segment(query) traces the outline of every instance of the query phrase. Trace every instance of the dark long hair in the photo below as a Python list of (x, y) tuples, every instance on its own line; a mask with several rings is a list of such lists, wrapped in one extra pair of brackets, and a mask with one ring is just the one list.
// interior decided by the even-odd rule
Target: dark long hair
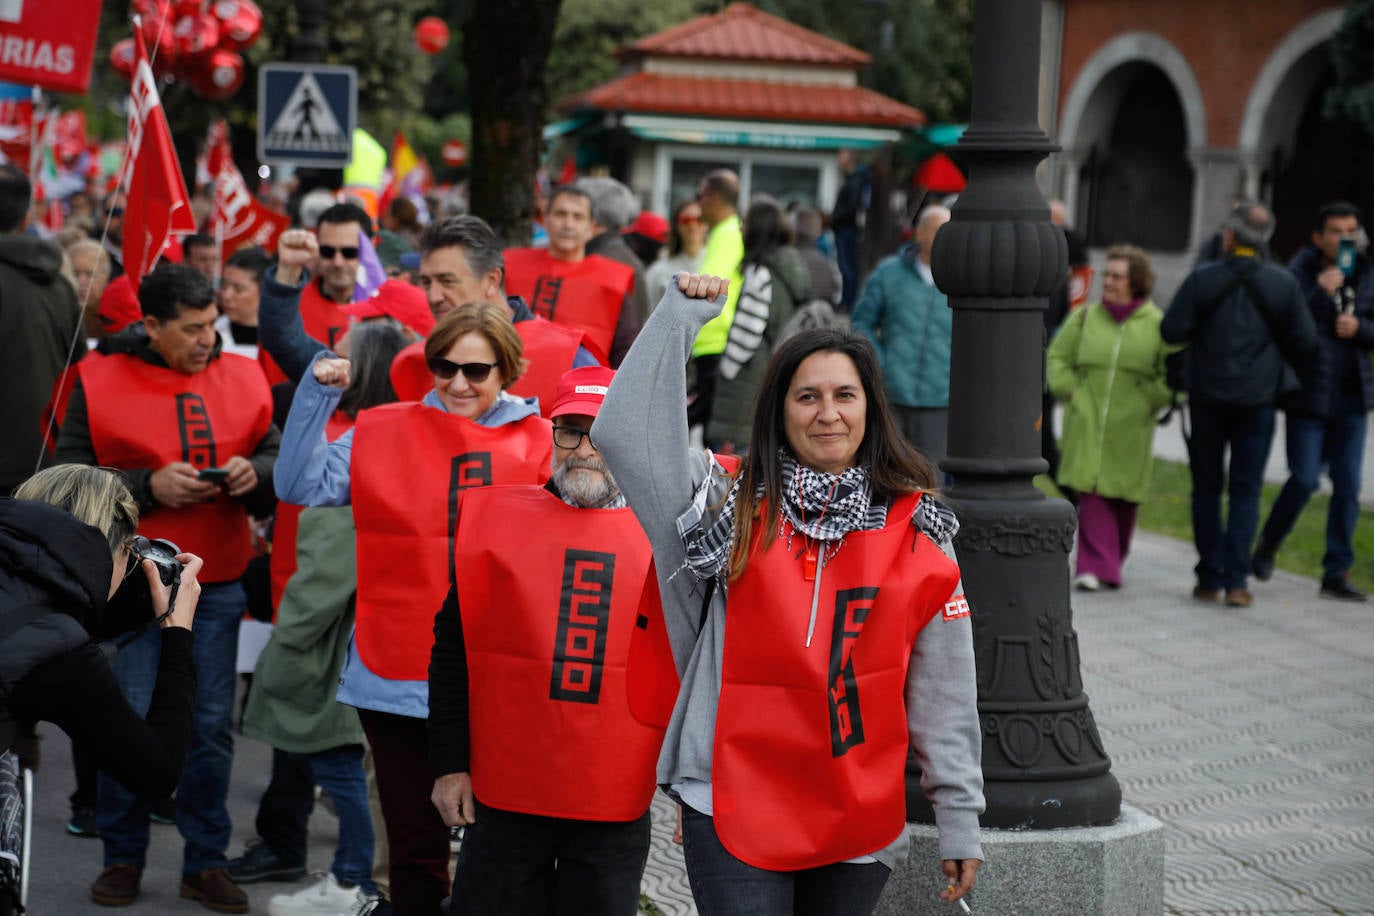
[(390, 380), (390, 368), (396, 356), (407, 344), (404, 330), (393, 318), (369, 320), (356, 324), (349, 331), (350, 380), (340, 399), (339, 410), (354, 418), (365, 409), (397, 401), (398, 397)]
[[(740, 472), (743, 476), (737, 499), (734, 522), (734, 538), (729, 569), (732, 580), (744, 571), (751, 548), (752, 532), (765, 502), (772, 512), (779, 512), (782, 498), (782, 467), (777, 454), (787, 443), (784, 423), (787, 394), (796, 371), (805, 359), (818, 352), (836, 352), (851, 358), (863, 385), (867, 406), (864, 436), (856, 455), (856, 464), (864, 468), (876, 498), (890, 500), (907, 493), (934, 488), (938, 479), (932, 464), (903, 437), (894, 418), (874, 347), (863, 335), (848, 328), (818, 328), (800, 332), (780, 343), (767, 365), (754, 410), (750, 452)], [(759, 550), (767, 549), (777, 537), (777, 525), (764, 524)], [(762, 497), (756, 494), (762, 483)]]
[(743, 257), (740, 267), (741, 273), (746, 266), (760, 264), (773, 252), (780, 248), (791, 244), (793, 235), (789, 220), (777, 201), (769, 195), (760, 194), (753, 196), (743, 221)]

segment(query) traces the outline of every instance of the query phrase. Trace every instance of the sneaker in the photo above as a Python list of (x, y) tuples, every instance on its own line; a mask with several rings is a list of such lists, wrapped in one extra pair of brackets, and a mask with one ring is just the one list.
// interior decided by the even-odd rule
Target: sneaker
[(1076, 577), (1074, 581), (1074, 585), (1077, 590), (1091, 592), (1096, 591), (1101, 587), (1101, 583), (1098, 577), (1090, 573), (1085, 573)]
[(1225, 602), (1226, 606), (1234, 608), (1250, 608), (1253, 604), (1253, 596), (1246, 588), (1237, 588), (1233, 589), (1227, 589), (1225, 593)]
[(360, 886), (344, 887), (332, 873), (327, 873), (312, 885), (292, 894), (281, 894), (272, 897), (268, 904), (268, 916), (298, 916), (305, 913), (314, 916), (355, 916), (369, 906), (375, 898), (363, 892)]
[(158, 802), (152, 806), (149, 817), (152, 823), (167, 825), (175, 825), (175, 817), (174, 800), (171, 796)]
[(103, 906), (126, 906), (135, 902), (139, 895), (142, 869), (132, 864), (124, 863), (110, 866), (104, 869), (90, 888), (91, 899), (96, 903)]
[(249, 901), (246, 893), (231, 880), (225, 868), (211, 868), (194, 875), (183, 875), (179, 893), (182, 898), (196, 900), (208, 909), (223, 913), (246, 913), (249, 909)]
[(1346, 578), (1342, 576), (1328, 576), (1323, 579), (1319, 594), (1324, 598), (1354, 602), (1363, 602), (1367, 600), (1366, 594), (1351, 586)]
[(229, 878), (239, 885), (267, 881), (293, 882), (305, 877), (306, 869), (304, 861), (297, 863), (289, 862), (276, 854), (264, 841), (252, 841), (247, 845), (244, 855), (229, 861), (227, 867)]
[(1261, 542), (1257, 547), (1251, 559), (1250, 569), (1255, 578), (1261, 581), (1268, 581), (1272, 576), (1274, 569), (1276, 551)]
[(1199, 584), (1194, 587), (1192, 591), (1192, 597), (1197, 601), (1209, 603), (1221, 603), (1223, 596), (1222, 590), (1217, 588), (1209, 588)]
[(73, 836), (85, 838), (98, 838), (100, 835), (97, 823), (96, 810), (92, 807), (74, 807), (66, 827), (67, 832)]

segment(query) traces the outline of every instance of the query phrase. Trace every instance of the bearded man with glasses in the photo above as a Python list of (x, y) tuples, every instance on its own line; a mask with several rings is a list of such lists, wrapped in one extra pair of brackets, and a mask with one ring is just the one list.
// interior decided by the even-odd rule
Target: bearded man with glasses
[(506, 912), (634, 916), (650, 838), (649, 806), (655, 787), (654, 766), (664, 731), (637, 718), (643, 711), (631, 701), (629, 653), (644, 591), (656, 597), (649, 544), (589, 433), (614, 373), (604, 367), (585, 367), (564, 374), (553, 403), (553, 472), (548, 484), (483, 488), (465, 493), (459, 510), (451, 569), (457, 571), (435, 623), (429, 671), (429, 746), (434, 773), (433, 803), (448, 826), (466, 828), (456, 870), (450, 915)]

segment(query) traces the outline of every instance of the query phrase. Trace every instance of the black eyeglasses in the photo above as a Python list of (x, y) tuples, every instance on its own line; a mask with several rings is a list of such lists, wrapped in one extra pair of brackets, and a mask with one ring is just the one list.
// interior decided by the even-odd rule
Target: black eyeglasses
[(590, 432), (575, 427), (561, 426), (553, 426), (553, 440), (555, 445), (564, 450), (575, 450), (579, 448), (585, 436), (595, 449), (595, 444), (590, 438)]
[(485, 381), (493, 370), (501, 364), (497, 363), (486, 364), (478, 362), (458, 363), (439, 357), (435, 357), (427, 360), (427, 364), (432, 374), (442, 380), (447, 381), (453, 379), (457, 373), (461, 372), (466, 380), (473, 383), (480, 383)]
[(113, 207), (108, 211), (108, 215), (117, 218), (124, 216), (124, 208), (120, 207)]
[(341, 254), (346, 259), (350, 260), (358, 258), (360, 249), (356, 246), (339, 247), (327, 245), (319, 245), (319, 251), (322, 258), (328, 260), (332, 260), (336, 254)]

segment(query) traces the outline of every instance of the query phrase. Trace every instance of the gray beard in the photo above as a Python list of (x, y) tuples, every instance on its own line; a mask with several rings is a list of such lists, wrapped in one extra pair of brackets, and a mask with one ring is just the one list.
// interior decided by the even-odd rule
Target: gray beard
[[(552, 479), (559, 492), (582, 508), (595, 508), (603, 505), (616, 497), (619, 493), (619, 488), (603, 461), (585, 462), (575, 456), (571, 456), (553, 469)], [(569, 472), (574, 468), (590, 468), (601, 471), (601, 478), (595, 478), (590, 475), (573, 475)]]

